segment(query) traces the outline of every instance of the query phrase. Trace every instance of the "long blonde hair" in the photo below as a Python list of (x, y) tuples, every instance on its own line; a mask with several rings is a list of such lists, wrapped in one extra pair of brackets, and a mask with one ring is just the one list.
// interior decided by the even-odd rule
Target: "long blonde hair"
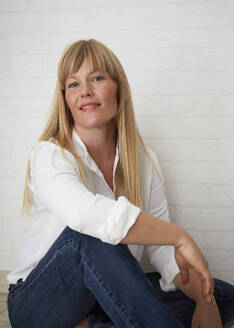
[[(118, 105), (118, 109), (116, 117), (116, 123), (119, 142), (119, 161), (116, 172), (116, 198), (121, 195), (126, 196), (130, 202), (142, 208), (142, 193), (141, 195), (139, 152), (140, 147), (150, 158), (136, 125), (131, 94), (129, 84), (123, 68), (120, 62), (114, 53), (103, 44), (93, 39), (88, 40), (81, 40), (74, 43), (67, 48), (62, 56), (58, 66), (58, 71), (57, 82), (51, 106), (50, 114), (46, 125), (38, 141), (50, 141), (59, 145), (63, 153), (63, 148), (72, 153), (76, 159), (79, 169), (82, 181), (88, 188), (84, 167), (82, 161), (76, 153), (72, 143), (72, 134), (74, 122), (72, 115), (65, 101), (65, 82), (67, 77), (71, 74), (77, 72), (79, 68), (85, 59), (90, 58), (93, 65), (94, 70), (107, 72), (112, 79), (117, 83), (118, 91), (117, 95)], [(26, 175), (25, 187), (23, 205), (24, 210), (28, 210), (31, 204), (28, 185), (30, 173), (30, 163), (28, 163)]]

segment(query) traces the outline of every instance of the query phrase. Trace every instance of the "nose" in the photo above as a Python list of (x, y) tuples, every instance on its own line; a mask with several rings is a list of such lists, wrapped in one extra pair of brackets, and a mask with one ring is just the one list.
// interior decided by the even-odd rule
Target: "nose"
[(86, 81), (82, 83), (80, 87), (80, 93), (81, 97), (92, 96), (93, 94), (93, 92), (91, 82), (87, 81)]

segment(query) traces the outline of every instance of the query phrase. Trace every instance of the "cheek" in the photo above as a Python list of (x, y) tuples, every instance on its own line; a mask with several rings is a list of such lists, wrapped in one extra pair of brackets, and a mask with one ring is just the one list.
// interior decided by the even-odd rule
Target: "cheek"
[(118, 106), (117, 97), (117, 88), (110, 88), (106, 93), (105, 98), (108, 104), (112, 104), (114, 106)]

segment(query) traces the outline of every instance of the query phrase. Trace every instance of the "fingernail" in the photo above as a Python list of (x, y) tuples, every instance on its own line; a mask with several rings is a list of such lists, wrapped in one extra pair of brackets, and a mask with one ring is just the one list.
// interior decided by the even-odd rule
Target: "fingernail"
[(212, 302), (212, 298), (213, 297), (209, 296), (207, 298), (208, 303), (211, 304)]

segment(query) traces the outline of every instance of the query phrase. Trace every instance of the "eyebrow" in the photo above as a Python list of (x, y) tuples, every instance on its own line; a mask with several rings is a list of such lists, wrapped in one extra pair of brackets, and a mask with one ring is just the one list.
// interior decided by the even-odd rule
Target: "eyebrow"
[[(93, 75), (91, 74), (98, 73), (107, 74), (107, 73), (100, 70), (90, 70), (92, 71), (88, 72), (88, 75)], [(71, 76), (68, 76), (66, 80), (73, 79), (77, 78), (76, 74), (72, 74)]]

